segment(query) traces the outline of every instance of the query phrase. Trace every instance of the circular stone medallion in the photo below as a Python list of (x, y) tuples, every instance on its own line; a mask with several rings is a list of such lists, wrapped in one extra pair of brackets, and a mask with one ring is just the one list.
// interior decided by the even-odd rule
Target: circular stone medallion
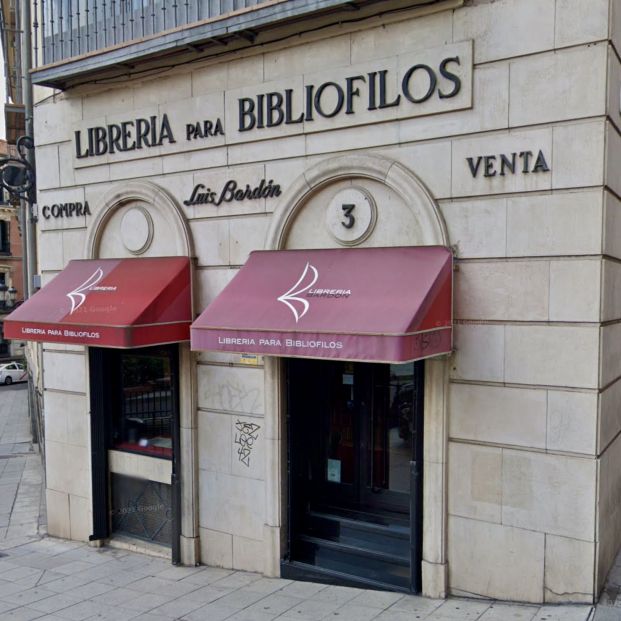
[(153, 222), (149, 213), (143, 207), (133, 207), (124, 214), (121, 223), (121, 238), (125, 247), (130, 253), (138, 255), (144, 253), (149, 247), (153, 238)]
[(338, 243), (349, 246), (356, 245), (368, 238), (374, 228), (377, 217), (377, 210), (375, 202), (372, 197), (366, 190), (356, 187), (352, 187), (337, 192), (330, 202), (326, 211), (326, 225), (328, 230)]

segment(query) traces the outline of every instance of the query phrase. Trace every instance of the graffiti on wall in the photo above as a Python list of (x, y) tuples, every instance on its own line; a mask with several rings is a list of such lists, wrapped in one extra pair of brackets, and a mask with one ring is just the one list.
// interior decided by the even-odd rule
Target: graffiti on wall
[(250, 458), (254, 444), (258, 437), (258, 433), (260, 429), (259, 425), (255, 423), (250, 423), (237, 420), (235, 424), (236, 432), (234, 442), (238, 446), (237, 451), (239, 461), (248, 467), (250, 466)]

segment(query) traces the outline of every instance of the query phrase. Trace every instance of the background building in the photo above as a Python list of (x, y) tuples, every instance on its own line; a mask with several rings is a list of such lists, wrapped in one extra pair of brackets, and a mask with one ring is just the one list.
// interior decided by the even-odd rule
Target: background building
[[(179, 561), (410, 590), (433, 596), (455, 593), (531, 602), (595, 600), (621, 543), (620, 326), (619, 164), (621, 4), (616, 0), (565, 0), (304, 2), (292, 1), (235, 3), (121, 2), (32, 4), (37, 18), (34, 83), (56, 89), (34, 108), (38, 169), (38, 266), (45, 289), (11, 316), (13, 335), (42, 342), (49, 531), (52, 535), (141, 547)], [(350, 337), (394, 337), (392, 318), (423, 280), (426, 284), (405, 330), (415, 337), (411, 358), (329, 354)], [(382, 286), (398, 275), (408, 285), (356, 307), (344, 273), (324, 285), (322, 261), (348, 265), (357, 287)], [(455, 350), (447, 356), (436, 324), (424, 324), (445, 301), (446, 265), (434, 253), (455, 262), (452, 320)], [(328, 296), (354, 304), (309, 335), (301, 328)], [(369, 332), (357, 321), (362, 316), (381, 323)], [(258, 289), (283, 284), (269, 300)], [(186, 327), (207, 309), (194, 327), (191, 349)], [(275, 322), (265, 343), (247, 334), (265, 332)], [(405, 249), (402, 264), (394, 266), (395, 249)]]

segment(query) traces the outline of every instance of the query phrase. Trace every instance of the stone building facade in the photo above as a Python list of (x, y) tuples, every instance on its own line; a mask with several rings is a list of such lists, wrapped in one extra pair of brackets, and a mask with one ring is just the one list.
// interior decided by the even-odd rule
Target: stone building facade
[[(88, 76), (38, 102), (35, 111), (39, 214), (39, 271), (47, 284), (74, 259), (189, 256), (194, 319), (214, 302), (255, 250), (444, 246), (454, 252), (453, 353), (425, 360), (421, 500), (417, 507), (423, 545), (416, 563), (422, 594), (441, 597), (449, 593), (531, 602), (590, 602), (596, 599), (621, 542), (621, 184), (617, 169), (621, 160), (621, 3), (617, 0), (480, 0), (395, 7), (364, 17), (339, 12), (312, 29), (303, 22), (283, 25), (278, 39), (156, 67), (114, 78)], [(286, 359), (278, 356), (191, 350), (189, 342), (179, 344), (180, 560), (281, 575), (290, 556), (290, 443)], [(85, 541), (94, 533), (93, 432), (93, 358), (87, 345), (44, 342), (42, 350), (49, 534)], [(166, 483), (172, 474), (169, 461), (113, 449), (107, 458), (109, 471)], [(341, 213), (330, 215), (331, 201), (345, 192), (362, 217), (348, 239)], [(239, 453), (241, 432), (252, 436), (250, 460)], [(342, 476), (331, 461), (327, 478)], [(363, 211), (370, 196), (376, 212)]]

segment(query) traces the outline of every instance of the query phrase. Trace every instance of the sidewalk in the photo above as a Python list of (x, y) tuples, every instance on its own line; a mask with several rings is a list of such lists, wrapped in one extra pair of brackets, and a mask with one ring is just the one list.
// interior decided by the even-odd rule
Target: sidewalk
[[(535, 606), (502, 604), (488, 601), (459, 599), (437, 600), (391, 593), (265, 578), (258, 574), (203, 567), (173, 567), (165, 560), (108, 548), (93, 548), (85, 544), (49, 538), (45, 534), (42, 495), (43, 489), (39, 456), (31, 450), (25, 385), (8, 387), (0, 386), (0, 621), (78, 621), (96, 619), (151, 621), (270, 621), (274, 620), (391, 621), (410, 621), (421, 619), (434, 621), (593, 621), (593, 608), (589, 606)], [(596, 621), (621, 621), (621, 607), (613, 607), (621, 585), (611, 581), (605, 595), (609, 604), (598, 606)], [(621, 575), (621, 562), (618, 558), (619, 566), (611, 574), (612, 580)]]

